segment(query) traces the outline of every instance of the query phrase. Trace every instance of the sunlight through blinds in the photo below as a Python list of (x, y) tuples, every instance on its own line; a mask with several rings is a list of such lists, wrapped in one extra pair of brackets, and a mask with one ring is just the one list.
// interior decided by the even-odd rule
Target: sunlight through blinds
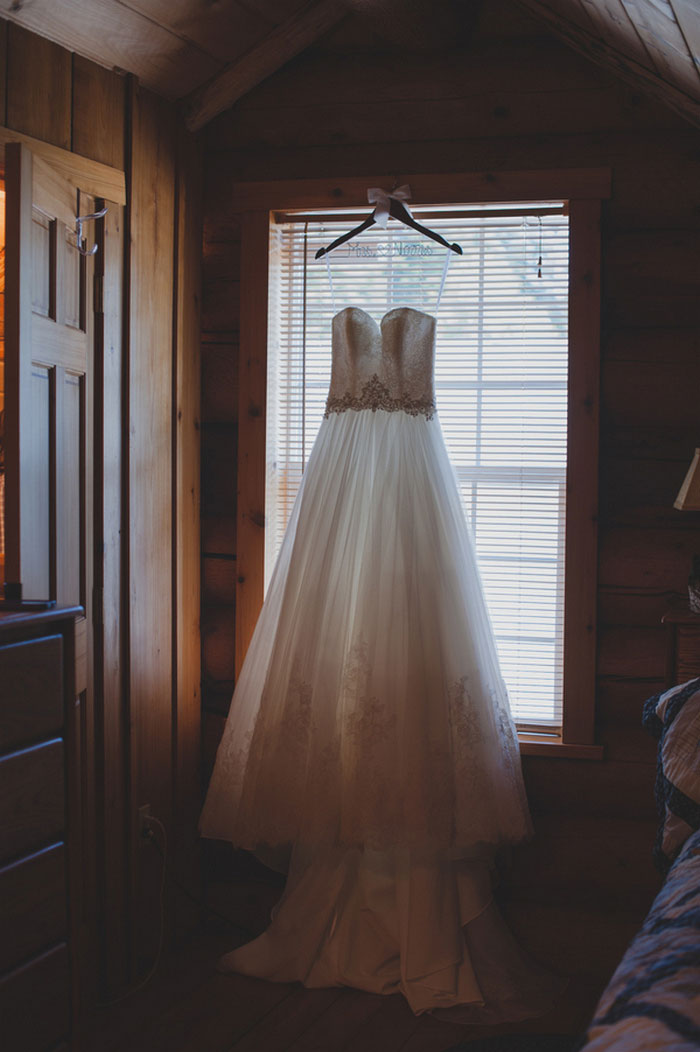
[[(544, 729), (561, 726), (564, 622), (564, 556), (567, 426), (568, 221), (560, 208), (538, 215), (512, 209), (470, 208), (468, 214), (424, 220), (450, 242), (458, 241), (465, 254), (452, 257), (438, 314), (435, 375), (438, 415), (472, 532), (513, 714), (520, 726)], [(316, 251), (355, 224), (346, 217), (324, 218), (271, 223), (268, 375), (265, 574), (267, 586), (306, 463), (323, 415), (330, 378), (330, 330), (333, 308), (325, 261), (313, 259)], [(379, 321), (386, 310), (406, 304), (433, 314), (446, 250), (410, 229), (390, 222), (388, 230), (374, 227), (332, 252), (330, 259), (337, 311), (350, 304), (363, 307)]]

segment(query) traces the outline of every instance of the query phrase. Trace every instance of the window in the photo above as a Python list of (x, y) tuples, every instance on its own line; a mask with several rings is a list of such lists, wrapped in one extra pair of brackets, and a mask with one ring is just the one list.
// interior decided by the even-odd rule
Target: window
[[(555, 723), (534, 723), (531, 730), (520, 729), (521, 751), (532, 755), (600, 759), (603, 750), (594, 744), (594, 710), (596, 679), (596, 652), (601, 203), (611, 195), (610, 168), (568, 169), (529, 171), (461, 172), (411, 176), (414, 201), (435, 202), (431, 224), (454, 216), (456, 202), (481, 202), (495, 211), (530, 211), (526, 203), (565, 202), (568, 221), (568, 386), (564, 558), (563, 653), (561, 733)], [(234, 184), (228, 207), (240, 217), (242, 266), (241, 270), (237, 503), (236, 508), (236, 574), (235, 663), (240, 671), (263, 602), (265, 546), (275, 529), (266, 518), (274, 510), (264, 491), (273, 464), (281, 474), (283, 466), (268, 438), (268, 427), (282, 426), (274, 399), (268, 404), (268, 353), (274, 359), (286, 339), (298, 340), (299, 299), (285, 316), (277, 309), (285, 299), (291, 304), (291, 288), (282, 287), (281, 253), (283, 246), (278, 228), (307, 211), (308, 222), (337, 222), (339, 207), (345, 209), (341, 229), (349, 228), (356, 214), (367, 215), (367, 185), (391, 185), (391, 175), (370, 177), (340, 177)], [(426, 269), (423, 289), (427, 306), (437, 290), (439, 259), (435, 270)], [(307, 281), (319, 280), (318, 294), (328, 295), (324, 266), (306, 267)], [(289, 453), (288, 478), (277, 492), (281, 503), (289, 497), (285, 490), (293, 484), (295, 452)], [(304, 442), (314, 436), (308, 406), (296, 405), (304, 414)], [(453, 260), (448, 281), (453, 284), (465, 261)], [(336, 276), (338, 306), (348, 292)], [(329, 351), (327, 302), (326, 327), (323, 334), (326, 361)], [(382, 313), (388, 297), (384, 289), (376, 311)], [(549, 265), (545, 241), (543, 279)], [(311, 363), (306, 336), (306, 373)], [(290, 403), (289, 426), (293, 429), (293, 408)], [(527, 222), (531, 238), (535, 223)], [(335, 258), (333, 274), (342, 261)], [(441, 308), (440, 327), (446, 331)], [(439, 411), (446, 427), (445, 408)], [(310, 307), (309, 285), (305, 301)]]
[[(424, 220), (448, 240), (461, 243), (465, 255), (452, 257), (438, 316), (435, 377), (438, 414), (474, 539), (502, 667), (516, 720), (522, 729), (560, 735), (563, 721), (567, 483), (569, 315), (569, 222), (562, 202), (519, 206), (487, 205), (431, 212)], [(307, 459), (323, 415), (330, 376), (330, 321), (335, 309), (356, 303), (379, 319), (389, 308), (406, 303), (433, 312), (442, 274), (445, 249), (394, 222), (385, 230), (375, 227), (331, 253), (335, 307), (324, 262), (314, 260), (316, 250), (353, 225), (352, 215), (276, 215), (270, 234), (267, 389), (265, 580), (269, 579)]]

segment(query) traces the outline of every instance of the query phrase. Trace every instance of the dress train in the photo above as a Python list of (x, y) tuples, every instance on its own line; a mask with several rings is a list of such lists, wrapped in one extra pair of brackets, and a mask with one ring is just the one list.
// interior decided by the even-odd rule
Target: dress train
[(490, 867), (486, 855), (453, 859), (407, 851), (385, 852), (356, 849), (316, 850), (297, 847), (293, 852), (285, 891), (264, 934), (221, 958), (219, 970), (242, 973), (277, 982), (299, 981), (309, 988), (347, 986), (379, 994), (403, 993), (414, 1014), (430, 1011), (453, 1021), (478, 1024), (515, 1021), (543, 1014), (567, 984), (532, 962), (513, 939), (492, 896)]

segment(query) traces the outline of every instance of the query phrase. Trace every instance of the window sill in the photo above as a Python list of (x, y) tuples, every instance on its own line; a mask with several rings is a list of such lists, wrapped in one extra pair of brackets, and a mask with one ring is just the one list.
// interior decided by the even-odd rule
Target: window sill
[(519, 732), (518, 737), (521, 755), (601, 761), (603, 757), (603, 745), (595, 745), (566, 743), (550, 735), (540, 735), (523, 732)]

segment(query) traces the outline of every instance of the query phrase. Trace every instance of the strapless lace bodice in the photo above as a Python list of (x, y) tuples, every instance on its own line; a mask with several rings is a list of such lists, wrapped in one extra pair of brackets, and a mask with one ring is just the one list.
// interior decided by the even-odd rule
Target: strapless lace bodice
[(332, 322), (332, 365), (331, 380), (325, 415), (367, 409), (423, 415), (430, 419), (435, 411), (433, 376), (435, 327), (435, 317), (409, 307), (395, 308), (383, 316), (380, 325), (360, 307), (349, 306), (335, 315)]

